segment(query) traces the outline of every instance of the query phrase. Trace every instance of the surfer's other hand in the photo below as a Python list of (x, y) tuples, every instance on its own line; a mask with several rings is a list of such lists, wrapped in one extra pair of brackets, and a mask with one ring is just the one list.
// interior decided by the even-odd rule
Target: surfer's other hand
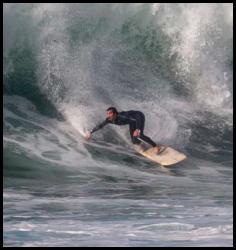
[(136, 129), (133, 133), (134, 138), (135, 137), (140, 136), (140, 130)]
[(87, 132), (85, 136), (85, 139), (89, 140), (89, 138), (90, 140), (92, 136), (91, 132)]

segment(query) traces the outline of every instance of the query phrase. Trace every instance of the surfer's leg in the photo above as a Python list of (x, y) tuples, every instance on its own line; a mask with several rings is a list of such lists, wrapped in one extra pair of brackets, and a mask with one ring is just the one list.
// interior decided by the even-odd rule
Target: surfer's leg
[(153, 140), (152, 142), (152, 139), (142, 133), (140, 133), (140, 137), (139, 138), (149, 144), (154, 148), (155, 148), (155, 151), (157, 154), (160, 153), (161, 149), (161, 146), (156, 144)]
[(140, 134), (139, 138), (149, 144), (154, 147), (158, 146), (157, 145), (152, 139), (145, 135), (144, 135), (143, 131), (144, 131), (145, 120), (145, 116), (142, 114), (141, 118), (141, 122), (142, 122), (140, 130)]
[(144, 141), (154, 147), (158, 146), (157, 145), (154, 141), (150, 140), (152, 139), (142, 133), (140, 133), (140, 139)]

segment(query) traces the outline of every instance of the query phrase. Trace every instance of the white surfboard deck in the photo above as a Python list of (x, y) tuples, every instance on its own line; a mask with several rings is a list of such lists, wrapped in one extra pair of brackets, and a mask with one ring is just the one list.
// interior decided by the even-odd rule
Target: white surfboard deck
[(148, 149), (143, 149), (145, 148), (141, 145), (135, 145), (134, 147), (136, 151), (145, 157), (163, 166), (169, 166), (177, 163), (187, 158), (187, 157), (185, 154), (181, 153), (174, 149), (170, 147), (166, 146), (162, 146), (161, 149), (160, 153), (157, 154), (155, 151), (155, 148), (152, 147)]

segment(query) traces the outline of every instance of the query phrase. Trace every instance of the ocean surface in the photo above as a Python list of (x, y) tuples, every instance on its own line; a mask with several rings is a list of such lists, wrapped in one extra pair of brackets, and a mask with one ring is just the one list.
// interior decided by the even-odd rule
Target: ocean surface
[[(133, 247), (190, 247), (233, 246), (233, 32), (233, 5), (229, 3), (191, 3), (187, 4), (163, 3), (57, 3), (4, 3), (3, 8), (3, 81), (3, 246), (90, 247), (122, 246)], [(158, 143), (168, 145), (186, 154), (187, 159), (171, 167), (165, 168), (146, 159), (133, 150), (127, 126), (108, 125), (94, 134), (91, 140), (87, 141), (83, 137), (86, 132), (105, 119), (106, 108), (110, 106), (116, 106), (118, 111), (139, 110), (146, 114), (145, 133)]]

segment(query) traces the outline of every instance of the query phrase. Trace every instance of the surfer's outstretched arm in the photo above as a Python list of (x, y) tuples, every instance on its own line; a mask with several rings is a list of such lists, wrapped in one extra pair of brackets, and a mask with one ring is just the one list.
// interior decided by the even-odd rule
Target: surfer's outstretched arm
[(90, 131), (91, 134), (98, 130), (102, 128), (109, 123), (107, 119), (106, 120), (96, 126), (91, 130)]
[(98, 130), (102, 128), (110, 122), (106, 119), (106, 120), (96, 126), (87, 133), (85, 137), (87, 138), (85, 139), (90, 139), (92, 135), (92, 133), (93, 133)]

